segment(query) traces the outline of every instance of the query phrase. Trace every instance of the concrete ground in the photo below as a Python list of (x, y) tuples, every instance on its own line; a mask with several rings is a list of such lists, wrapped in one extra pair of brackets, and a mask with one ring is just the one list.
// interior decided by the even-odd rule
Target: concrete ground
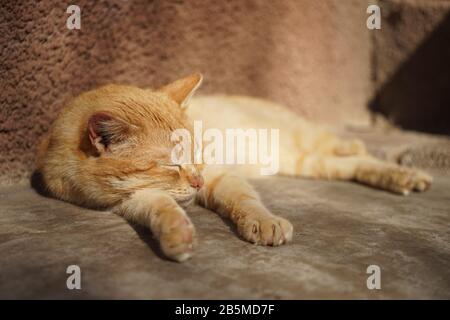
[[(145, 228), (133, 226), (114, 214), (83, 209), (57, 200), (42, 197), (29, 187), (23, 186), (0, 187), (0, 298), (126, 298), (149, 299), (167, 298), (232, 299), (389, 298), (450, 298), (450, 176), (435, 174), (435, 183), (428, 192), (404, 197), (347, 182), (315, 181), (278, 177), (253, 182), (261, 194), (264, 202), (273, 212), (287, 218), (293, 223), (295, 230), (293, 242), (277, 248), (254, 246), (238, 238), (232, 227), (215, 214), (197, 206), (188, 210), (199, 234), (199, 245), (193, 258), (182, 264), (167, 261), (161, 257), (156, 243)], [(66, 289), (66, 267), (73, 264), (81, 266), (81, 290)], [(378, 265), (381, 269), (381, 290), (369, 290), (366, 285), (368, 265)]]

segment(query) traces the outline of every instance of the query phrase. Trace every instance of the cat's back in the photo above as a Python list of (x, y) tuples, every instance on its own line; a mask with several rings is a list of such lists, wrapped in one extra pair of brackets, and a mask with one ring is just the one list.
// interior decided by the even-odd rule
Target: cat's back
[[(274, 139), (278, 139), (274, 143), (278, 145), (279, 154), (275, 155), (279, 161), (279, 167), (284, 168), (295, 168), (297, 158), (293, 155), (313, 149), (315, 139), (321, 131), (321, 127), (307, 121), (286, 107), (270, 101), (253, 97), (243, 96), (208, 95), (193, 97), (187, 109), (188, 116), (193, 121), (202, 121), (202, 130), (209, 129), (217, 129), (221, 131), (223, 137), (227, 137), (228, 129), (256, 130), (260, 134), (260, 129), (266, 130), (268, 140), (258, 140), (258, 142), (267, 145)], [(234, 166), (233, 170), (244, 176), (255, 178), (261, 176), (261, 164), (256, 165), (244, 165)], [(237, 154), (242, 151), (246, 153), (246, 159), (256, 159), (260, 156), (257, 150), (247, 146), (239, 151), (236, 143), (232, 154)], [(273, 136), (272, 128), (276, 130), (276, 136)], [(259, 135), (257, 139), (263, 139), (264, 135)], [(209, 143), (203, 143), (204, 148)]]
[(217, 128), (221, 129), (228, 128), (278, 128), (282, 123), (284, 129), (293, 129), (298, 130), (302, 128), (306, 128), (310, 126), (308, 122), (284, 106), (270, 101), (258, 98), (246, 96), (228, 95), (200, 95), (192, 98), (189, 104), (188, 111), (188, 115), (191, 120), (202, 120), (206, 128)]

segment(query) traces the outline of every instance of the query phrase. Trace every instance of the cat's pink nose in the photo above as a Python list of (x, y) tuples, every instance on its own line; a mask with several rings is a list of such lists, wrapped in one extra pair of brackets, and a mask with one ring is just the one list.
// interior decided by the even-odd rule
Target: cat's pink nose
[(199, 177), (195, 177), (191, 179), (190, 184), (192, 187), (198, 190), (201, 189), (204, 183), (203, 179), (200, 175)]

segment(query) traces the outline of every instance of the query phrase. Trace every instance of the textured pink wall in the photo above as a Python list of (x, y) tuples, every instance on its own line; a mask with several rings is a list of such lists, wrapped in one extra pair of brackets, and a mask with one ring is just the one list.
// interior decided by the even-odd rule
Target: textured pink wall
[(202, 93), (215, 92), (252, 95), (271, 99), (287, 105), (305, 117), (324, 122), (338, 124), (367, 121), (366, 103), (370, 94), (370, 34), (365, 26), (367, 2), (359, 0), (340, 0), (230, 1), (139, 1), (135, 0), (75, 1), (81, 8), (81, 30), (67, 30), (66, 25), (68, 3), (58, 1), (28, 2), (2, 1), (0, 16), (0, 88), (0, 134), (1, 152), (0, 175), (3, 184), (16, 181), (28, 175), (33, 166), (34, 150), (38, 139), (47, 129), (59, 110), (69, 98), (85, 90), (110, 82), (126, 83), (141, 86), (156, 86), (197, 70), (206, 75)]

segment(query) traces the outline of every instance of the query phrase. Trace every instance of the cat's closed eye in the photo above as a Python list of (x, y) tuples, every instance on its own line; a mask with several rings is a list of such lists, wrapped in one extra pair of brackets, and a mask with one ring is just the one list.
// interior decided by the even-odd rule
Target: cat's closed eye
[(179, 164), (164, 163), (160, 163), (159, 166), (165, 169), (172, 170), (178, 172), (180, 172), (182, 170), (182, 166)]

